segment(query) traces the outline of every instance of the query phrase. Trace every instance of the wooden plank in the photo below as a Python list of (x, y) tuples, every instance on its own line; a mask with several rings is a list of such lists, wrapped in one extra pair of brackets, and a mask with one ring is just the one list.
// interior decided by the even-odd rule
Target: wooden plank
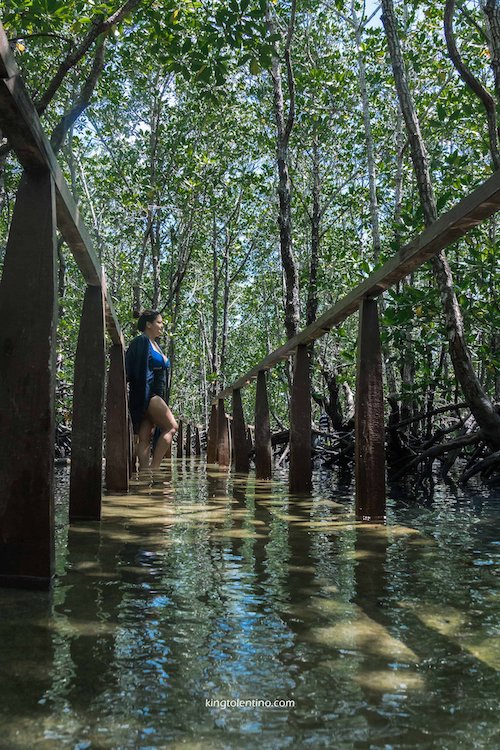
[(269, 406), (268, 400), (266, 380), (266, 372), (263, 370), (258, 373), (256, 391), (255, 414), (255, 470), (257, 479), (270, 479), (272, 474), (272, 457)]
[(4, 323), (0, 331), (0, 485), (0, 584), (32, 588), (49, 588), (54, 572), (54, 502), (53, 497), (55, 358), (57, 315), (55, 189), (49, 172), (34, 175), (24, 174), (19, 188), (8, 239), (0, 288), (0, 318)]
[(365, 297), (374, 298), (416, 269), (441, 250), (465, 235), (471, 228), (476, 226), (500, 209), (500, 169), (482, 184), (413, 240), (402, 248), (380, 268), (374, 272), (335, 305), (327, 310), (313, 323), (268, 356), (224, 390), (216, 395), (215, 399), (229, 397), (233, 388), (241, 388), (257, 377), (260, 371), (270, 369), (280, 361), (288, 358), (299, 345), (306, 344), (322, 336), (334, 326), (339, 324), (356, 311)]
[(355, 435), (356, 514), (357, 520), (374, 521), (385, 520), (386, 499), (385, 470), (385, 438), (382, 357), (380, 338), (377, 300), (363, 300), (360, 310), (357, 367), (355, 417)]
[(179, 418), (178, 422), (177, 439), (177, 458), (184, 458), (184, 449), (183, 422)]
[(196, 426), (195, 429), (195, 455), (200, 457), (201, 453), (201, 444), (200, 431), (198, 426)]
[(192, 430), (191, 425), (192, 424), (188, 423), (186, 429), (186, 435), (185, 452), (186, 458), (190, 458), (192, 454)]
[[(10, 49), (3, 27), (0, 22), (0, 128), (25, 170), (31, 172), (48, 169), (52, 175), (56, 187), (57, 224), (87, 283), (91, 285), (101, 286), (102, 270), (86, 228), (48, 140), (44, 133), (37, 112), (21, 77), (19, 69)], [(120, 340), (120, 327), (110, 297), (106, 294), (107, 326), (113, 343), (118, 344)], [(8, 77), (1, 74), (8, 73)]]
[(310, 492), (312, 485), (311, 429), (311, 392), (310, 369), (310, 355), (307, 344), (298, 346), (296, 351), (291, 397), (290, 420), (290, 450), (289, 487), (290, 491), (295, 493)]
[(248, 473), (250, 467), (249, 454), (244, 414), (240, 389), (234, 389), (232, 395), (233, 431), (233, 450), (235, 471), (239, 473)]
[(72, 450), (70, 480), (70, 521), (78, 519), (99, 520), (101, 515), (102, 479), (102, 458), (105, 362), (104, 302), (101, 287), (88, 286), (85, 293), (77, 346), (75, 365), (72, 432)]
[(220, 467), (228, 467), (230, 464), (230, 452), (229, 433), (227, 420), (225, 410), (224, 400), (220, 399), (218, 403), (217, 412), (217, 460)]
[(129, 427), (124, 355), (124, 346), (115, 344), (110, 347), (110, 360), (106, 398), (106, 486), (109, 492), (127, 492), (129, 488)]
[(207, 443), (207, 464), (215, 464), (217, 459), (217, 406), (213, 403), (211, 407), (211, 412), (209, 420)]

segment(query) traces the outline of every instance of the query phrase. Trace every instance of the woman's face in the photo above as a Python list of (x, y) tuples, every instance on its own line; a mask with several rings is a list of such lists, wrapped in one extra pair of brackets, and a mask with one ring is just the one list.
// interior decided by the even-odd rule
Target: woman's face
[(154, 338), (158, 337), (162, 334), (163, 330), (163, 320), (161, 315), (158, 315), (153, 322), (147, 322), (146, 324), (148, 333)]

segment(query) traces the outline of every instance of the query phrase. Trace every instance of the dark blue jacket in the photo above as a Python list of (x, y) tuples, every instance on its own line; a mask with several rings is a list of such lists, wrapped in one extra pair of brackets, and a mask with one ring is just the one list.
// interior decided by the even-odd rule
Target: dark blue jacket
[(140, 334), (132, 340), (127, 350), (125, 357), (126, 373), (129, 384), (129, 409), (135, 434), (139, 432), (139, 427), (148, 406), (150, 398), (154, 395), (158, 395), (165, 399), (166, 375), (166, 370), (154, 370), (154, 380), (152, 386), (148, 386), (150, 340), (146, 335)]

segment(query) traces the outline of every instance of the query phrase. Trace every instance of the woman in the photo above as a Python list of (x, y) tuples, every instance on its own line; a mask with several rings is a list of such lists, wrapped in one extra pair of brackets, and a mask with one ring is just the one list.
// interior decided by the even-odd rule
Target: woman
[(137, 453), (140, 469), (148, 467), (153, 428), (158, 427), (160, 433), (155, 445), (151, 465), (153, 469), (159, 468), (162, 460), (166, 456), (170, 456), (172, 439), (179, 426), (165, 401), (166, 372), (170, 364), (155, 341), (163, 331), (163, 321), (160, 312), (152, 310), (145, 310), (139, 316), (137, 327), (141, 333), (130, 344), (125, 357), (127, 377), (129, 384), (129, 406), (134, 432), (138, 437)]

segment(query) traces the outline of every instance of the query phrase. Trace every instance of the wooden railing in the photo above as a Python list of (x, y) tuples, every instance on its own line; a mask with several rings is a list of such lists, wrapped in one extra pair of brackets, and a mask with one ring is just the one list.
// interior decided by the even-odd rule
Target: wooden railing
[(269, 355), (230, 385), (215, 396), (209, 428), (207, 461), (229, 466), (230, 449), (227, 427), (221, 416), (225, 410), (224, 400), (232, 395), (234, 464), (242, 471), (248, 471), (248, 449), (244, 439), (245, 426), (241, 402), (241, 389), (256, 378), (257, 384), (255, 410), (255, 455), (256, 477), (263, 479), (271, 478), (271, 442), (265, 372), (292, 355), (295, 359), (290, 412), (290, 458), (289, 485), (292, 492), (310, 491), (312, 478), (311, 447), (311, 395), (308, 344), (321, 336), (359, 310), (359, 325), (356, 390), (355, 437), (356, 513), (358, 519), (376, 521), (384, 519), (386, 503), (385, 469), (383, 380), (378, 311), (376, 298), (440, 251), (457, 240), (500, 209), (500, 169), (408, 244), (401, 248), (395, 255), (314, 322)]
[(107, 330), (111, 340), (106, 409), (106, 486), (111, 491), (127, 491), (129, 484), (129, 434), (124, 359), (124, 341), (112, 302), (106, 287), (105, 278), (88, 233), (25, 87), (0, 23), (0, 129), (24, 168), (9, 233), (0, 288), (0, 312), (4, 324), (0, 336), (0, 477), (0, 584), (17, 586), (49, 587), (54, 573), (54, 511), (53, 480), (55, 417), (54, 413), (57, 310), (56, 270), (57, 266), (56, 228), (60, 230), (87, 284), (80, 325), (75, 363), (70, 492), (70, 519), (98, 520), (101, 514), (103, 425), (105, 382), (105, 334)]

